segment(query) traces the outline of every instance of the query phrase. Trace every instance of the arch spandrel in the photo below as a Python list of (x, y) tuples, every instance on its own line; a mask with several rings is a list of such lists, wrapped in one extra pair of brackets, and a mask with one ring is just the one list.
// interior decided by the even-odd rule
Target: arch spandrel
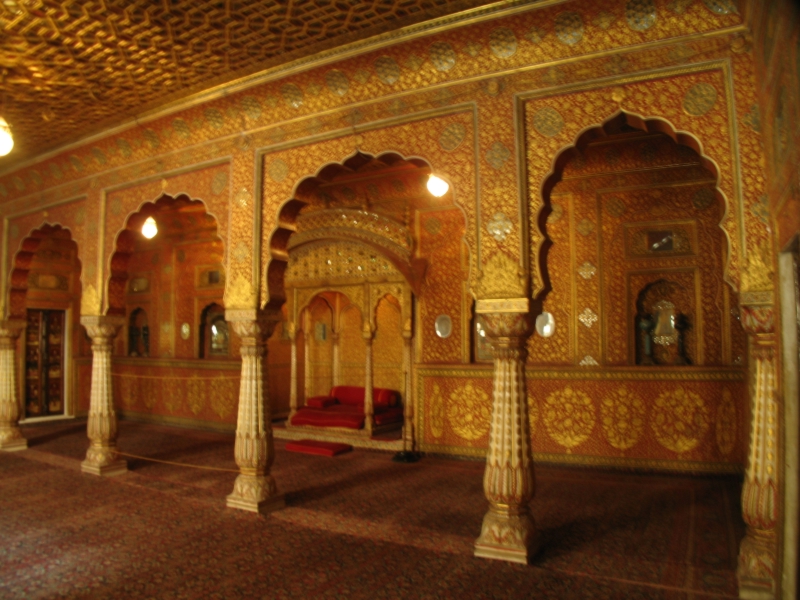
[[(717, 192), (724, 198), (725, 210), (720, 226), (726, 235), (729, 249), (725, 271), (725, 279), (738, 289), (743, 255), (742, 189), (739, 181), (737, 157), (734, 151), (737, 130), (729, 121), (729, 106), (726, 95), (726, 75), (721, 68), (707, 70), (682, 74), (657, 80), (644, 80), (613, 86), (582, 90), (567, 94), (523, 99), (525, 124), (526, 166), (530, 224), (530, 252), (533, 294), (536, 298), (546, 289), (541, 251), (545, 242), (544, 210), (543, 198), (558, 180), (552, 176), (559, 171), (559, 160), (584, 139), (606, 134), (604, 128), (620, 120), (639, 130), (664, 132), (680, 144), (690, 146), (698, 152), (707, 167), (713, 167), (717, 174)], [(689, 91), (703, 84), (712, 86), (716, 92), (715, 98), (699, 107), (692, 103)], [(702, 115), (691, 114), (704, 110)]]
[[(378, 157), (391, 152), (407, 160), (420, 160), (430, 165), (436, 172), (450, 183), (453, 203), (463, 211), (467, 223), (465, 239), (471, 257), (478, 255), (477, 198), (473, 113), (466, 110), (450, 114), (374, 130), (359, 130), (360, 143), (359, 147), (362, 152)], [(336, 163), (330, 157), (341, 157), (340, 164), (354, 155), (354, 140), (351, 132), (340, 138), (318, 141), (294, 148), (265, 153), (260, 167), (263, 171), (262, 204), (262, 235), (261, 268), (260, 303), (262, 307), (275, 302), (282, 303), (284, 290), (270, 288), (270, 282), (275, 255), (269, 242), (283, 224), (281, 219), (289, 204), (293, 202), (299, 185), (304, 180), (315, 177)], [(454, 123), (463, 127), (456, 146), (443, 142), (445, 130)], [(474, 258), (470, 263), (471, 279), (476, 276)]]

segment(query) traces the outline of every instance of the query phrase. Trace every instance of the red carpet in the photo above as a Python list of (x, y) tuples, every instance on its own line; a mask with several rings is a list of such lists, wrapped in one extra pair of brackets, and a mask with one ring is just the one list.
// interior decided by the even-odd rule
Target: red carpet
[(306, 439), (307, 440), (291, 441), (287, 442), (285, 446), (287, 451), (316, 455), (332, 457), (341, 454), (352, 451), (353, 447), (347, 444), (326, 442)]
[[(741, 485), (739, 478), (646, 475), (588, 469), (536, 467), (537, 489), (531, 508), (543, 538), (543, 548), (528, 566), (474, 558), (472, 552), (487, 506), (482, 487), (484, 463), (427, 457), (414, 464), (393, 463), (392, 454), (359, 449), (330, 460), (326, 457), (286, 452), (282, 440), (276, 440), (273, 474), (288, 507), (264, 517), (224, 507), (236, 477), (233, 435), (120, 422), (119, 447), (125, 453), (159, 459), (162, 463), (130, 458), (130, 473), (106, 480), (79, 472), (88, 445), (85, 420), (24, 426), (31, 448), (20, 453), (0, 453), (0, 599), (276, 598), (423, 599), (581, 599), (694, 600), (738, 597), (735, 573), (738, 547), (744, 533), (739, 500)], [(192, 464), (224, 470), (201, 470)]]

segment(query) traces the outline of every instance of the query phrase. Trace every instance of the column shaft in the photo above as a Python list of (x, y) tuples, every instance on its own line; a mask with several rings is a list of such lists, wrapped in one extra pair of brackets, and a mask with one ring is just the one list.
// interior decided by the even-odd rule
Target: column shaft
[(85, 459), (81, 464), (81, 471), (102, 476), (113, 476), (127, 472), (127, 463), (118, 457), (117, 446), (117, 418), (114, 408), (113, 389), (111, 375), (111, 365), (112, 343), (124, 322), (124, 318), (115, 316), (81, 316), (81, 322), (92, 341), (92, 372), (90, 394), (90, 406), (87, 427), (87, 433), (90, 443)]
[(365, 379), (364, 411), (365, 415), (364, 426), (364, 430), (367, 435), (372, 436), (374, 425), (373, 370), (372, 344), (373, 340), (373, 336), (371, 332), (367, 333), (366, 328), (363, 335), (365, 340), (366, 350)]
[(27, 448), (27, 441), (22, 435), (18, 425), (20, 414), (16, 373), (16, 342), (26, 325), (24, 320), (9, 319), (0, 321), (0, 450), (9, 451), (19, 451)]
[(226, 317), (242, 340), (241, 352), (242, 366), (236, 435), (234, 453), (240, 472), (236, 479), (233, 492), (227, 496), (227, 506), (253, 512), (267, 513), (285, 506), (284, 496), (278, 493), (276, 484), (269, 471), (274, 459), (274, 452), (270, 408), (263, 382), (266, 349), (265, 342), (277, 322), (258, 318), (254, 310), (226, 311)]

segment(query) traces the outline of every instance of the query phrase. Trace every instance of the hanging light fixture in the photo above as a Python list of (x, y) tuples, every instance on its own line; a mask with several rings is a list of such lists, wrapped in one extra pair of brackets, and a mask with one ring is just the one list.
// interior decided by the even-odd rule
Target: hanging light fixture
[(151, 216), (145, 220), (141, 231), (143, 236), (148, 239), (152, 239), (158, 232), (158, 228), (155, 219)]
[(438, 198), (444, 196), (448, 192), (449, 188), (449, 184), (445, 181), (437, 176), (431, 173), (427, 183), (427, 187), (430, 193), (434, 196)]
[(14, 142), (10, 127), (4, 118), (0, 117), (0, 156), (5, 156), (11, 151), (14, 145)]

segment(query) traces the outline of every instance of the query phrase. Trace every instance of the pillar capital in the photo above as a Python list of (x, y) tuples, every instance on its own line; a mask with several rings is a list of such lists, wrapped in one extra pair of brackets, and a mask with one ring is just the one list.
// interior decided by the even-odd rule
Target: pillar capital
[(16, 340), (25, 329), (27, 325), (26, 321), (22, 319), (12, 319), (4, 319), (0, 320), (0, 340), (7, 339)]
[(125, 323), (125, 317), (120, 315), (81, 315), (80, 322), (86, 329), (89, 336), (93, 341), (97, 339), (113, 339)]

